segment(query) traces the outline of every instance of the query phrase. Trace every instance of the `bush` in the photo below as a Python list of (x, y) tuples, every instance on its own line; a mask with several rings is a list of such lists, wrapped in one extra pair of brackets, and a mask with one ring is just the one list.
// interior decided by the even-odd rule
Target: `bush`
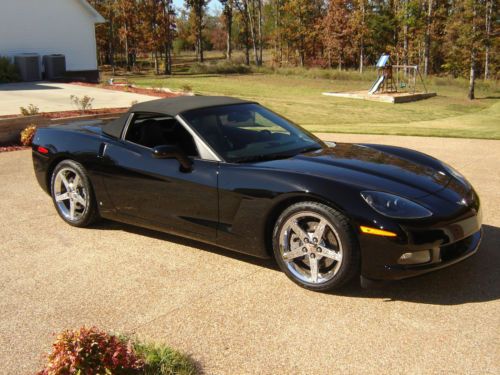
[(94, 100), (95, 99), (86, 95), (80, 98), (80, 97), (71, 94), (70, 98), (71, 102), (83, 113), (84, 113), (89, 110), (92, 109), (92, 104)]
[(20, 77), (18, 73), (17, 69), (14, 64), (12, 64), (9, 58), (0, 56), (0, 83), (7, 83), (20, 81)]
[(115, 336), (99, 330), (96, 327), (90, 328), (83, 327), (78, 330), (73, 331), (69, 330), (62, 332), (57, 338), (53, 346), (53, 352), (49, 355), (47, 366), (37, 375), (68, 374), (143, 374), (144, 362), (138, 358), (130, 341), (126, 342)]
[(222, 61), (215, 63), (195, 63), (190, 67), (189, 72), (193, 74), (246, 74), (251, 72), (251, 68), (248, 66), (243, 64), (239, 64), (229, 61)]
[(128, 337), (112, 335), (94, 328), (87, 328), (83, 327), (78, 330), (67, 330), (60, 334), (53, 345), (53, 352), (49, 354), (47, 366), (36, 375), (80, 374), (85, 375), (97, 374), (130, 375), (195, 375), (197, 371), (196, 367), (190, 358), (168, 347), (162, 345), (134, 343)]
[(31, 116), (39, 114), (39, 107), (35, 106), (37, 105), (29, 104), (27, 108), (23, 107), (20, 107), (20, 111), (23, 116)]
[(33, 124), (30, 125), (21, 131), (20, 136), (20, 141), (21, 145), (26, 146), (31, 146), (37, 127)]

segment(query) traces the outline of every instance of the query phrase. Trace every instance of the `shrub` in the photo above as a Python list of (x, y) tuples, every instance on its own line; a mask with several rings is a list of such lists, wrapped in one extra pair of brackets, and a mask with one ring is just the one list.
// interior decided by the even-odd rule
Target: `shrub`
[(20, 107), (20, 111), (23, 116), (31, 116), (39, 114), (39, 107), (35, 106), (37, 105), (29, 104), (28, 107)]
[(49, 355), (47, 366), (37, 375), (68, 374), (139, 374), (143, 373), (144, 366), (144, 362), (138, 358), (130, 341), (127, 342), (115, 336), (99, 330), (96, 327), (90, 328), (83, 327), (78, 330), (68, 330), (59, 334), (53, 345), (53, 352)]
[(20, 77), (18, 73), (17, 69), (14, 64), (12, 64), (9, 58), (0, 56), (0, 83), (5, 83), (16, 82), (20, 80)]
[(234, 63), (230, 61), (222, 61), (215, 63), (203, 63), (205, 64), (197, 63), (193, 64), (188, 71), (193, 74), (246, 74), (251, 72), (251, 68), (247, 65)]
[(124, 336), (111, 335), (94, 327), (90, 328), (83, 327), (78, 330), (67, 330), (58, 335), (53, 345), (53, 350), (48, 357), (48, 362), (44, 369), (37, 373), (37, 375), (60, 375), (65, 374), (98, 375), (104, 374), (123, 375), (195, 375), (197, 371), (196, 366), (190, 358), (166, 346), (161, 345), (136, 343)]
[(70, 98), (71, 102), (83, 113), (84, 113), (89, 110), (92, 109), (92, 104), (94, 100), (95, 99), (86, 95), (80, 98), (80, 97), (71, 94)]
[(21, 131), (20, 136), (20, 141), (21, 145), (26, 146), (31, 146), (37, 127), (33, 124), (31, 124)]

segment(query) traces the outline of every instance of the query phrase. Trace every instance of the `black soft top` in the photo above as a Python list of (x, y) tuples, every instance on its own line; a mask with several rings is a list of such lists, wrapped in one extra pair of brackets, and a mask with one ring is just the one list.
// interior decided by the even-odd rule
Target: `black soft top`
[(107, 134), (117, 138), (121, 136), (122, 131), (130, 112), (139, 112), (156, 113), (174, 117), (180, 114), (191, 110), (212, 107), (237, 104), (254, 103), (252, 102), (232, 97), (218, 96), (180, 96), (176, 97), (160, 99), (139, 103), (132, 106), (127, 113), (116, 120), (104, 126), (103, 131)]

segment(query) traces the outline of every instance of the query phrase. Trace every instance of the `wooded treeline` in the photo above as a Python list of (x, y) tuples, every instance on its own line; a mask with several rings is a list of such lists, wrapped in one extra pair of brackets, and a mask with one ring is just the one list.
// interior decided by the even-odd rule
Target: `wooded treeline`
[[(394, 64), (418, 64), (423, 74), (445, 74), (468, 77), (497, 78), (498, 56), (498, 3), (494, 0), (210, 0), (219, 3), (220, 14), (208, 14), (208, 0), (185, 0), (183, 9), (174, 9), (172, 0), (92, 0), (92, 5), (109, 21), (97, 28), (98, 49), (103, 63), (113, 64), (117, 56), (121, 56), (127, 67), (131, 68), (138, 53), (151, 54), (158, 73), (171, 73), (172, 51), (195, 50), (198, 61), (204, 62), (204, 51), (214, 49), (225, 51), (227, 59), (232, 59), (233, 50), (244, 51), (242, 63), (259, 65), (263, 64), (263, 51), (272, 51), (271, 62), (276, 66), (316, 66), (363, 70), (368, 65), (373, 65), (382, 53), (390, 53)], [(159, 61), (163, 61), (161, 70)]]

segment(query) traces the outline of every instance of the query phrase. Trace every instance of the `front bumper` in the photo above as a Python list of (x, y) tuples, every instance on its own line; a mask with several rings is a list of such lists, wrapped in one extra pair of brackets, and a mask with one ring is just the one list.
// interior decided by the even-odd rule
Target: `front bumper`
[[(362, 254), (362, 264), (361, 275), (365, 278), (373, 280), (397, 280), (417, 276), (453, 265), (471, 256), (477, 251), (481, 241), (483, 233), (481, 226), (482, 216), (480, 211), (476, 214), (450, 223), (432, 226), (426, 229), (400, 226), (406, 234), (405, 239), (399, 238), (392, 239), (367, 235), (360, 236), (360, 242)], [(429, 250), (431, 258), (428, 262), (420, 264), (400, 264), (400, 257), (406, 253), (410, 253)]]

